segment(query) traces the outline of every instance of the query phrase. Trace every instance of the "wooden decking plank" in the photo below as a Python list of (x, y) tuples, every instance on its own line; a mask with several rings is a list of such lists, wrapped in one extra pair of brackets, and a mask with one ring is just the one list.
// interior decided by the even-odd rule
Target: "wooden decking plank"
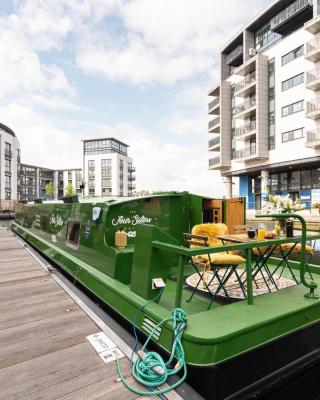
[[(116, 362), (105, 364), (87, 340), (87, 336), (101, 331), (95, 324), (51, 277), (27, 251), (20, 242), (5, 229), (0, 227), (0, 400), (109, 400), (113, 399), (132, 400), (140, 397), (126, 389), (118, 379)], [(130, 383), (132, 382), (129, 359), (120, 360), (124, 374)]]
[(60, 294), (53, 294), (45, 298), (42, 296), (38, 296), (30, 298), (26, 298), (24, 304), (19, 304), (19, 300), (12, 303), (0, 304), (0, 329), (5, 329), (27, 323), (33, 321), (39, 321), (46, 318), (52, 317), (69, 312), (73, 310), (77, 310), (78, 308), (71, 299), (65, 296), (61, 296)]
[(0, 292), (0, 304), (11, 302), (19, 299), (20, 303), (24, 301), (26, 297), (41, 295), (43, 296), (49, 295), (53, 293), (63, 293), (62, 289), (58, 286), (53, 284), (52, 280), (49, 275), (47, 275), (35, 281), (21, 282), (11, 283), (13, 284), (1, 287)]
[(0, 370), (0, 400), (12, 400), (25, 399), (26, 395), (34, 394), (33, 400), (37, 398), (35, 393), (40, 392), (48, 386), (56, 385), (56, 390), (57, 398), (62, 395), (58, 392), (61, 391), (60, 383), (106, 366), (102, 360), (97, 356), (89, 343), (83, 343), (78, 345), (40, 357), (17, 364)]
[(20, 249), (5, 250), (1, 250), (0, 253), (0, 263), (6, 262), (10, 262), (15, 260), (19, 260), (28, 259), (32, 258), (30, 254), (23, 248), (18, 248)]
[(36, 280), (43, 277), (47, 275), (47, 273), (43, 270), (35, 270), (31, 271), (26, 271), (13, 275), (9, 274), (2, 276), (0, 276), (0, 288), (2, 285), (6, 285), (23, 281), (27, 281)]

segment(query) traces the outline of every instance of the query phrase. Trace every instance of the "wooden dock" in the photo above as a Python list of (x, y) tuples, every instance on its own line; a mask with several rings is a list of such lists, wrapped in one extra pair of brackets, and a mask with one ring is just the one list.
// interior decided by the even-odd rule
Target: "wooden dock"
[[(125, 388), (119, 381), (115, 362), (105, 364), (85, 337), (102, 331), (74, 300), (61, 288), (56, 281), (24, 247), (23, 242), (5, 228), (0, 228), (0, 400), (112, 400), (110, 399), (127, 400), (141, 398)], [(130, 372), (128, 358), (123, 358), (121, 362), (123, 370), (129, 382), (133, 383)]]

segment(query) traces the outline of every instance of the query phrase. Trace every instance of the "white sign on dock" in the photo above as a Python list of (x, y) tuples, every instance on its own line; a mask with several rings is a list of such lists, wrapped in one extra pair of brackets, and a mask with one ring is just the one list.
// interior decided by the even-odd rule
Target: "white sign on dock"
[(121, 351), (104, 332), (100, 332), (93, 335), (88, 336), (87, 339), (105, 363), (109, 363), (116, 360), (117, 358), (121, 358), (125, 357)]

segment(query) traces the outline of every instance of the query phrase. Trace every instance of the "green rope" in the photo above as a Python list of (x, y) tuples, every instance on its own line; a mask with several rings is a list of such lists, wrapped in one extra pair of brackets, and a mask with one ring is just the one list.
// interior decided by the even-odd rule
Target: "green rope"
[[(187, 323), (187, 315), (181, 308), (177, 308), (172, 311), (172, 316), (163, 320), (156, 326), (154, 328), (147, 339), (141, 351), (145, 353), (146, 348), (157, 329), (169, 321), (173, 321), (173, 343), (169, 360), (166, 363), (161, 356), (161, 355), (156, 352), (151, 352), (147, 353), (141, 358), (138, 357), (132, 368), (132, 374), (138, 383), (146, 387), (150, 388), (150, 391), (142, 391), (128, 384), (123, 375), (120, 364), (117, 358), (117, 367), (119, 375), (124, 385), (131, 391), (139, 395), (146, 396), (154, 395), (159, 396), (177, 388), (179, 386), (184, 382), (187, 376), (187, 369), (185, 359), (184, 349), (181, 341), (182, 335)], [(174, 384), (162, 389), (155, 389), (166, 383), (170, 376), (178, 374), (183, 369), (183, 376)], [(169, 368), (175, 358), (178, 360), (174, 368)], [(160, 368), (161, 374), (158, 373)], [(158, 372), (155, 371), (155, 367)]]

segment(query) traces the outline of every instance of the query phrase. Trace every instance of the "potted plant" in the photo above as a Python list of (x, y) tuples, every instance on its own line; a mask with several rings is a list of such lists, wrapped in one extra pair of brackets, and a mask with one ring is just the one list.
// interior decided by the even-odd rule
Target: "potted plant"
[[(267, 214), (288, 214), (304, 210), (306, 207), (306, 205), (301, 203), (299, 199), (292, 200), (289, 195), (285, 196), (275, 195), (270, 195), (267, 203), (264, 207), (263, 212)], [(283, 233), (286, 227), (286, 222), (289, 219), (285, 217), (280, 217), (275, 219), (280, 223), (280, 226)], [(290, 228), (291, 230), (292, 221), (289, 221), (288, 226), (290, 223)]]
[(78, 195), (75, 192), (71, 183), (69, 183), (66, 187), (65, 195), (63, 198), (63, 202), (66, 203), (78, 203), (79, 201)]

